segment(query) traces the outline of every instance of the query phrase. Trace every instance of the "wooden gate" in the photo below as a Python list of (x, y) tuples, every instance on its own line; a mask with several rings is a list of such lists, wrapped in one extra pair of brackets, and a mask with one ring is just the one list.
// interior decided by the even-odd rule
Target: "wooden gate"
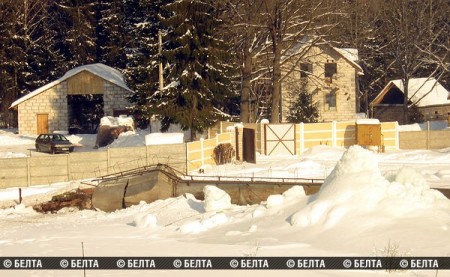
[(295, 135), (296, 131), (295, 128), (295, 124), (266, 124), (265, 127), (265, 155), (280, 154), (296, 155), (295, 139)]
[(37, 134), (49, 133), (48, 132), (48, 114), (37, 114)]
[(256, 141), (255, 130), (250, 128), (243, 128), (243, 161), (245, 161), (251, 163), (256, 163)]

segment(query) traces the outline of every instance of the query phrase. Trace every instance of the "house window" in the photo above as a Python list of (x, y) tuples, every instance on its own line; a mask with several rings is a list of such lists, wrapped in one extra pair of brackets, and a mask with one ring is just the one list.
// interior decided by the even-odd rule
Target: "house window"
[(336, 73), (337, 75), (337, 64), (335, 63), (326, 63), (325, 66), (325, 77), (328, 78), (332, 78)]
[(312, 64), (310, 63), (301, 63), (300, 66), (300, 77), (302, 78), (306, 78), (310, 75), (312, 74)]
[(334, 90), (325, 94), (325, 111), (336, 111), (337, 107), (336, 98), (336, 93)]

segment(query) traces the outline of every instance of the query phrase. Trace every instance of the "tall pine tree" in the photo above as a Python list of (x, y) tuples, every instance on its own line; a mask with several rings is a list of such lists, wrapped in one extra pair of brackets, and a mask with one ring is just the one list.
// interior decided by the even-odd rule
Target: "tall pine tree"
[(98, 14), (97, 37), (98, 59), (100, 62), (117, 69), (124, 69), (127, 63), (126, 48), (128, 37), (126, 31), (125, 5), (123, 0), (100, 0), (98, 6)]
[(195, 133), (203, 131), (224, 117), (223, 110), (227, 100), (231, 94), (229, 73), (231, 68), (227, 63), (227, 46), (224, 41), (217, 39), (215, 31), (221, 27), (221, 22), (214, 6), (214, 1), (210, 0), (203, 1), (195, 0), (179, 0), (164, 7), (173, 15), (164, 19), (163, 23), (167, 30), (165, 35), (162, 56), (165, 66), (165, 85), (162, 91), (155, 91), (150, 100), (151, 110), (161, 118), (163, 131), (173, 123), (180, 124), (182, 128), (191, 130), (191, 138), (195, 139)]
[(64, 56), (66, 61), (63, 70), (68, 70), (80, 65), (89, 64), (97, 61), (96, 48), (97, 39), (95, 26), (97, 25), (96, 18), (96, 7), (97, 3), (89, 0), (55, 0), (50, 7), (50, 16), (55, 18), (55, 20), (58, 24), (58, 31), (55, 40), (55, 44), (57, 48)]
[(159, 77), (158, 76), (160, 58), (158, 54), (158, 32), (163, 31), (163, 27), (161, 23), (161, 18), (169, 16), (169, 12), (161, 8), (173, 0), (127, 0), (125, 3), (125, 12), (127, 20), (127, 29), (130, 36), (126, 50), (127, 52), (128, 63), (125, 72), (128, 84), (134, 91), (129, 100), (133, 103), (132, 108), (137, 124), (142, 128), (147, 126), (150, 119), (154, 114), (154, 111), (150, 109), (149, 99), (155, 92), (158, 88)]

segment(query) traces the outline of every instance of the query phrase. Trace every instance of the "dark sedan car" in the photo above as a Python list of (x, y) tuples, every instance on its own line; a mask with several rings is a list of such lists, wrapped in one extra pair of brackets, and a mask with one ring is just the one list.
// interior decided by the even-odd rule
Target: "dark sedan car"
[(53, 154), (58, 153), (68, 152), (72, 152), (74, 150), (74, 146), (64, 135), (60, 134), (40, 134), (36, 140), (35, 143), (36, 150), (39, 152), (42, 151), (49, 152)]

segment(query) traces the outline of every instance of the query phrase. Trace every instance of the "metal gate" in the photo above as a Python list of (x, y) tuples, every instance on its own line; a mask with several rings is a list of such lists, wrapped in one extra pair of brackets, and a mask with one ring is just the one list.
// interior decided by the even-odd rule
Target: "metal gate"
[(251, 163), (256, 163), (256, 141), (255, 130), (250, 128), (243, 128), (243, 161), (245, 161)]
[(296, 155), (295, 139), (295, 135), (296, 131), (295, 128), (295, 124), (266, 124), (265, 127), (265, 155), (280, 154)]

